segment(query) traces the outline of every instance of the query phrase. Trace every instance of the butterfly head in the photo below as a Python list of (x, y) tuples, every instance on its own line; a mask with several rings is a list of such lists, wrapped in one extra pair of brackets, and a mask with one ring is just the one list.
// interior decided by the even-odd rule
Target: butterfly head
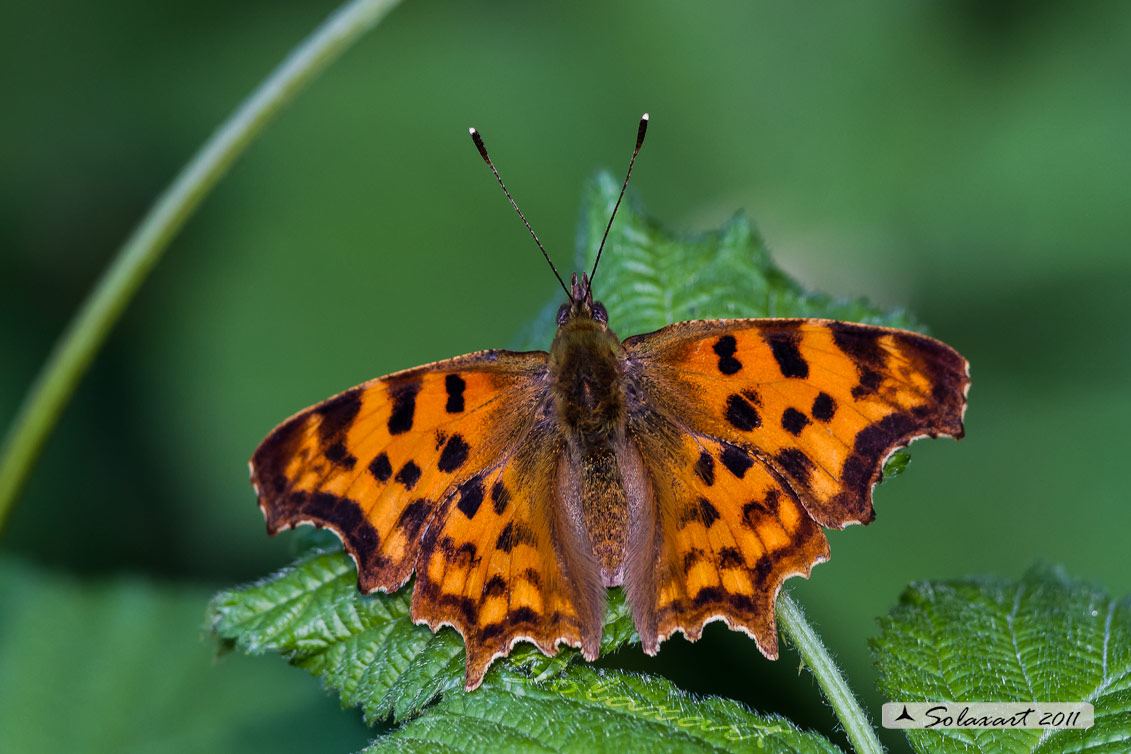
[(572, 276), (569, 300), (561, 305), (557, 314), (557, 322), (560, 327), (574, 320), (583, 319), (593, 320), (602, 325), (607, 325), (608, 321), (607, 311), (601, 302), (594, 301), (589, 280), (584, 272), (580, 277), (576, 274)]

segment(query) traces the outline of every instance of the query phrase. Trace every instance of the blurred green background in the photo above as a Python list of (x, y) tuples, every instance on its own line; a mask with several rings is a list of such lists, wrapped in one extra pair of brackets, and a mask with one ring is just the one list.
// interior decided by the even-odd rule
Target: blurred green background
[[(866, 641), (908, 581), (990, 573), (1014, 577), (1036, 558), (1054, 561), (1120, 595), (1131, 590), (1127, 538), (1131, 512), (1124, 474), (1131, 449), (1131, 353), (1128, 327), (1131, 262), (1131, 4), (1021, 0), (828, 4), (643, 2), (554, 4), (408, 0), (284, 112), (190, 221), (128, 310), (54, 434), (0, 542), (8, 575), (32, 587), (5, 596), (0, 609), (0, 674), (26, 706), (22, 731), (0, 725), (29, 749), (53, 750), (74, 736), (84, 750), (351, 751), (369, 738), (356, 711), (341, 712), (307, 675), (271, 658), (228, 657), (218, 662), (200, 624), (209, 591), (262, 575), (290, 561), (292, 534), (269, 540), (248, 483), (246, 461), (261, 436), (290, 413), (368, 377), (469, 351), (509, 345), (557, 287), (466, 135), (478, 126), (511, 190), (560, 266), (570, 268), (581, 186), (598, 168), (623, 171), (641, 112), (653, 120), (632, 184), (653, 215), (675, 230), (710, 229), (739, 209), (752, 217), (780, 263), (808, 287), (908, 308), (972, 361), (967, 440), (918, 443), (909, 472), (878, 490), (876, 525), (831, 534), (833, 561), (791, 585), (874, 715), (880, 716)], [(328, 2), (57, 2), (0, 5), (0, 419), (6, 424), (62, 327), (141, 214), (210, 132), (295, 43), (335, 7)], [(835, 736), (832, 717), (792, 653), (771, 664), (743, 637), (714, 624), (697, 646), (674, 639), (655, 660), (625, 653), (614, 662), (668, 675), (688, 689), (729, 695)], [(117, 715), (73, 714), (93, 697)], [(38, 663), (63, 644), (75, 657)], [(77, 640), (95, 628), (118, 640)]]

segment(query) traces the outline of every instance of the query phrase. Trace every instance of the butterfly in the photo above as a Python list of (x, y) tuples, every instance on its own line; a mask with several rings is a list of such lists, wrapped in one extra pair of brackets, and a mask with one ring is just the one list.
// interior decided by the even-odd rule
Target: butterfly
[[(824, 528), (872, 521), (871, 491), (890, 452), (922, 436), (962, 438), (969, 374), (967, 361), (942, 342), (913, 332), (820, 319), (744, 319), (685, 321), (620, 341), (610, 328), (606, 308), (592, 296), (593, 270), (564, 282), (500, 178), (476, 130), (472, 139), (567, 293), (549, 352), (482, 351), (390, 374), (342, 392), (285, 420), (264, 439), (251, 459), (251, 477), (270, 534), (305, 523), (335, 531), (356, 563), (361, 592), (398, 590), (415, 574), (410, 616), (434, 630), (451, 625), (466, 642), (466, 689), (478, 687), (491, 663), (524, 640), (553, 655), (561, 645), (575, 646), (591, 661), (598, 656), (607, 588), (622, 586), (644, 651), (652, 655), (677, 630), (694, 642), (710, 620), (749, 634), (766, 657), (777, 657), (774, 599), (786, 578), (803, 575), (830, 556)], [(649, 123), (645, 113), (622, 190), (605, 231), (606, 240)]]

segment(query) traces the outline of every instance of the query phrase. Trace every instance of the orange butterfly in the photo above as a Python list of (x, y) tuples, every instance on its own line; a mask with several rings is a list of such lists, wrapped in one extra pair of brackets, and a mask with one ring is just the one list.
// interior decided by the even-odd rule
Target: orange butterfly
[[(951, 348), (932, 338), (900, 330), (817, 319), (743, 319), (682, 322), (622, 341), (609, 329), (607, 311), (591, 294), (592, 273), (572, 279), (549, 353), (490, 350), (446, 360), (369, 381), (293, 416), (270, 433), (251, 458), (252, 479), (271, 534), (303, 523), (333, 529), (357, 564), (361, 592), (397, 590), (417, 573), (410, 615), (434, 630), (449, 624), (462, 634), (466, 648), (466, 687), (478, 687), (491, 663), (523, 639), (552, 655), (561, 643), (578, 647), (589, 661), (598, 657), (606, 588), (622, 584), (644, 651), (652, 655), (675, 630), (695, 641), (712, 619), (749, 634), (768, 658), (778, 656), (773, 603), (783, 581), (829, 558), (824, 528), (872, 521), (871, 491), (890, 452), (922, 436), (962, 437), (969, 364)], [(644, 138), (649, 116), (644, 115), (617, 208)], [(506, 192), (476, 130), (472, 139)]]

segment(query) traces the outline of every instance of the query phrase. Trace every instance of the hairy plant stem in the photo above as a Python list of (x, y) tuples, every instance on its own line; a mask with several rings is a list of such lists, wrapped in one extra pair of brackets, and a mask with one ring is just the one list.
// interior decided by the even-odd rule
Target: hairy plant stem
[(858, 701), (829, 653), (799, 607), (785, 590), (781, 590), (777, 599), (777, 619), (782, 630), (799, 652), (803, 661), (813, 673), (834, 710), (857, 754), (883, 754), (884, 750)]
[(400, 0), (351, 0), (340, 7), (295, 48), (219, 128), (184, 167), (130, 235), (60, 337), (22, 403), (0, 451), (0, 527), (1, 531), (34, 463), (73, 392), (124, 309), (173, 237), (235, 160), (270, 121), (301, 89), (398, 4)]

